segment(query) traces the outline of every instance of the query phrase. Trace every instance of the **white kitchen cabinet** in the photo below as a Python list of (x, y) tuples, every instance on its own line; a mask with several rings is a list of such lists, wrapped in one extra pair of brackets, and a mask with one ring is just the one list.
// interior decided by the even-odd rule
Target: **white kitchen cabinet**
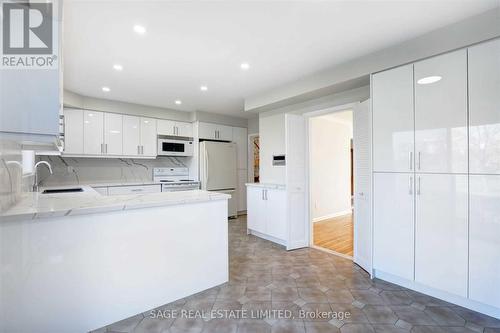
[(84, 125), (83, 116), (83, 110), (75, 109), (64, 109), (64, 152), (70, 154), (83, 154), (84, 149), (83, 144), (84, 146), (83, 123)]
[(469, 104), (469, 136), (470, 172), (481, 174), (500, 174), (500, 41), (499, 39), (469, 48), (468, 53)]
[(247, 186), (247, 206), (248, 210), (247, 221), (247, 228), (260, 233), (264, 236), (270, 236), (272, 240), (276, 239), (286, 243), (286, 234), (287, 228), (286, 223), (286, 191), (283, 189), (269, 188), (261, 186)]
[(264, 234), (266, 231), (266, 203), (264, 199), (264, 188), (253, 186), (247, 186), (247, 228)]
[(415, 281), (429, 287), (464, 297), (467, 297), (468, 235), (468, 177), (464, 175), (442, 174), (416, 174), (416, 212), (415, 261)]
[(246, 128), (234, 127), (233, 130), (233, 142), (235, 142), (237, 146), (237, 169), (247, 169), (248, 149), (248, 137)]
[(139, 117), (124, 115), (123, 118), (123, 154), (127, 156), (135, 156), (139, 155), (140, 151), (140, 119)]
[(145, 118), (141, 117), (140, 120), (140, 142), (141, 150), (140, 148), (141, 156), (156, 157), (157, 153), (157, 129), (156, 127), (157, 123), (156, 119), (149, 118)]
[(237, 171), (239, 172), (238, 173), (237, 194), (236, 192), (237, 200), (237, 209), (239, 212), (246, 211), (247, 209), (247, 193), (245, 184), (248, 182), (247, 179), (247, 170), (245, 169), (241, 169)]
[(500, 277), (500, 175), (470, 175), (470, 240), (469, 285), (469, 297), (473, 300), (495, 307), (500, 308), (500, 289), (498, 285)]
[(374, 228), (373, 267), (376, 270), (413, 281), (414, 270), (414, 174), (410, 173), (406, 174), (402, 173), (374, 173), (374, 208), (373, 212), (374, 222)]
[[(415, 156), (417, 172), (468, 173), (467, 108), (467, 58), (466, 49), (453, 52), (415, 63), (414, 68), (415, 92)], [(433, 83), (423, 84), (419, 81), (434, 76), (442, 78), (438, 81)]]
[(104, 136), (104, 116), (103, 112), (91, 111), (84, 110), (83, 113), (84, 125), (83, 123), (84, 135), (84, 146), (83, 153), (89, 155), (100, 155), (104, 152), (103, 148)]
[(185, 122), (179, 122), (168, 120), (158, 120), (157, 122), (158, 129), (157, 134), (160, 135), (178, 136), (185, 137), (193, 137), (193, 127), (191, 123)]
[(123, 155), (123, 137), (122, 139), (123, 131), (123, 116), (119, 114), (109, 113), (104, 113), (104, 155)]
[(373, 170), (381, 172), (407, 172), (413, 170), (414, 148), (414, 126), (413, 91), (413, 65), (409, 65), (378, 73), (373, 75), (372, 80), (373, 100), (372, 98), (373, 120)]
[(214, 140), (229, 141), (233, 140), (233, 127), (217, 124), (200, 122), (198, 125), (198, 134), (200, 139)]

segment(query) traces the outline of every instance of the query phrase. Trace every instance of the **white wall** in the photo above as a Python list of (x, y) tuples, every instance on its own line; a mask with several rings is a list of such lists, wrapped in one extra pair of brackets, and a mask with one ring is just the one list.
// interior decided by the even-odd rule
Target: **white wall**
[(350, 179), (351, 175), (350, 164), (350, 141), (352, 137), (352, 111), (335, 113), (331, 115), (316, 117), (310, 119), (310, 180), (312, 205), (311, 205), (313, 221), (330, 217), (343, 215), (350, 212), (351, 208), (351, 188)]
[(272, 166), (272, 156), (274, 155), (285, 154), (286, 149), (285, 142), (285, 113), (280, 114), (272, 115), (260, 115), (259, 120), (260, 152), (260, 166), (259, 170), (261, 183), (285, 184), (286, 180), (285, 166)]

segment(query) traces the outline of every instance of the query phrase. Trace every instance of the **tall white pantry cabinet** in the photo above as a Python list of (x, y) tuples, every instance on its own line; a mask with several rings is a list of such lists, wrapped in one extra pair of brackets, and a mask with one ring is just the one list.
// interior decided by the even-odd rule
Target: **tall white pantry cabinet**
[(373, 258), (373, 275), (500, 318), (500, 193), (500, 39), (491, 41), (372, 75), (374, 205), (373, 210), (374, 235)]

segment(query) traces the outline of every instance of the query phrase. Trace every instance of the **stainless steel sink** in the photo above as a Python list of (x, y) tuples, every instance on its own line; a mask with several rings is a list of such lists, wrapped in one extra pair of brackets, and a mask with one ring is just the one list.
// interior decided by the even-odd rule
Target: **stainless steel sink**
[(71, 188), (53, 189), (49, 189), (43, 190), (42, 194), (51, 194), (66, 193), (70, 193), (83, 192), (83, 188), (79, 187), (77, 188)]

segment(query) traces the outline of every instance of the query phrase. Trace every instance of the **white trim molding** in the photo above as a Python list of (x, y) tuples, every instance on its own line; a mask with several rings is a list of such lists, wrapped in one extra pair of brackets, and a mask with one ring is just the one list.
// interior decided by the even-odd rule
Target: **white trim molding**
[(318, 217), (312, 219), (313, 224), (314, 223), (329, 219), (338, 217), (352, 214), (352, 207), (351, 209), (338, 212)]

